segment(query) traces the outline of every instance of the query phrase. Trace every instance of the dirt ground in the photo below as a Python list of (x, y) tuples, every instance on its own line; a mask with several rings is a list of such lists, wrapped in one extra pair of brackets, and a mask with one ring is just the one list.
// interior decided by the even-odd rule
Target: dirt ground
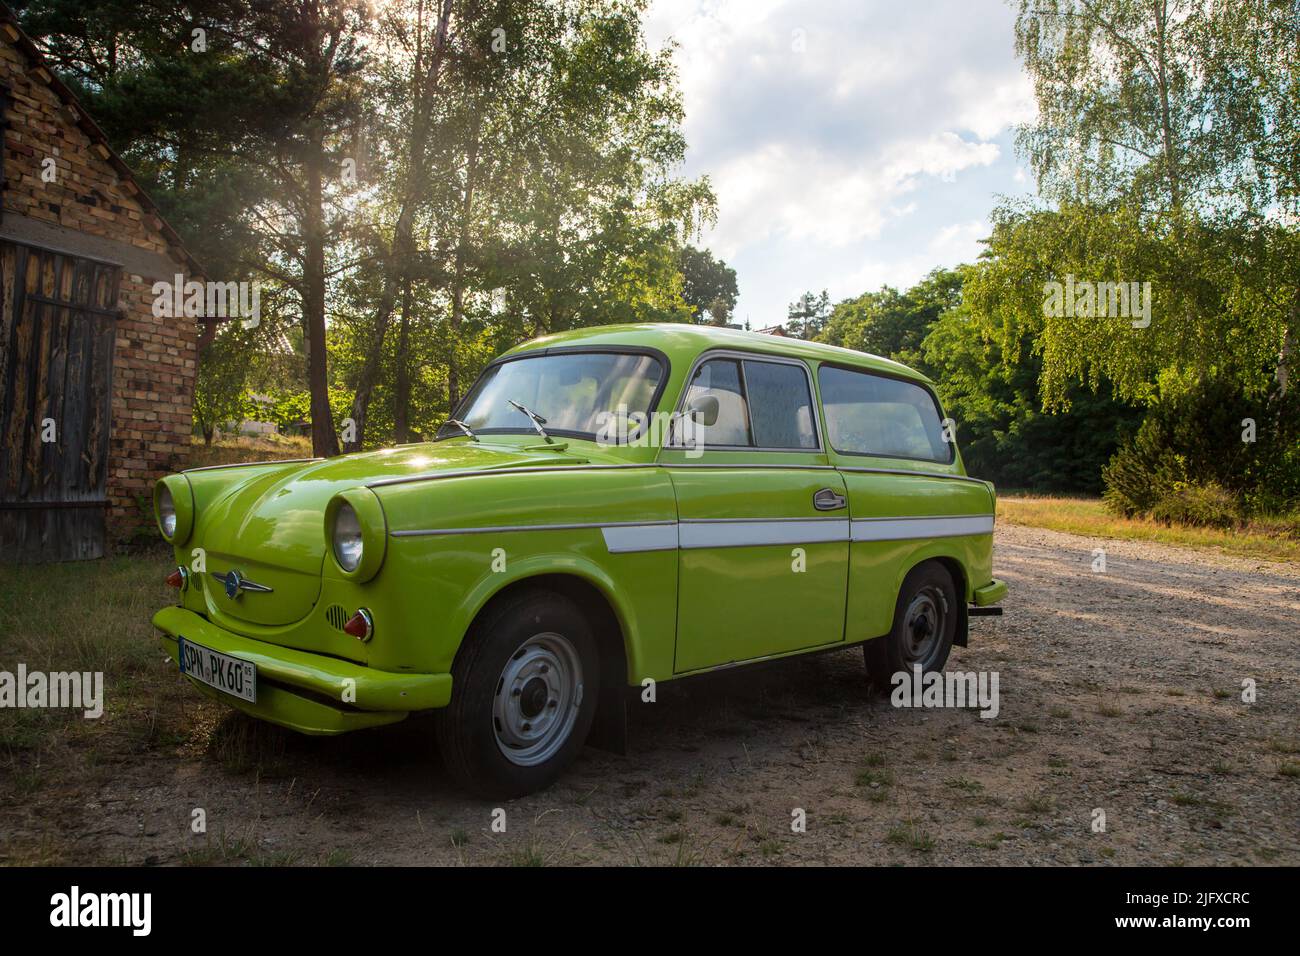
[[(89, 789), (44, 795), (0, 815), (12, 846), (49, 843), (65, 861), (112, 863), (505, 864), (1300, 864), (1300, 568), (1143, 543), (1109, 542), (1029, 528), (998, 529), (995, 572), (1011, 584), (1005, 617), (974, 619), (969, 649), (955, 648), (948, 669), (999, 672), (1000, 714), (985, 720), (974, 710), (897, 709), (868, 692), (859, 648), (659, 688), (657, 703), (631, 705), (633, 754), (623, 758), (588, 748), (560, 783), (547, 792), (503, 804), (505, 832), (493, 830), (498, 808), (457, 793), (442, 771), (424, 718), (341, 738), (309, 739), (254, 723), (192, 693), (185, 726), (134, 752), (112, 754)], [(1097, 546), (1106, 548), (1106, 573), (1091, 570)], [(197, 809), (206, 816), (206, 833), (192, 832)], [(1246, 680), (1254, 681), (1256, 700), (1242, 702)], [(806, 813), (806, 831), (791, 828), (798, 809)]]

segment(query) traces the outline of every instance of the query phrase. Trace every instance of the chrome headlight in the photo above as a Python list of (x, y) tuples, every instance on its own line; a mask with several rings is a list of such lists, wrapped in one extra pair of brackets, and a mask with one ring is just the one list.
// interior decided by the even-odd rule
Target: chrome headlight
[(177, 525), (177, 517), (174, 500), (171, 491), (164, 486), (159, 490), (158, 501), (158, 513), (160, 529), (165, 537), (169, 540), (174, 539)]
[(342, 569), (349, 572), (356, 571), (362, 560), (364, 549), (362, 529), (357, 513), (350, 503), (344, 502), (338, 506), (335, 516), (332, 538), (335, 557)]

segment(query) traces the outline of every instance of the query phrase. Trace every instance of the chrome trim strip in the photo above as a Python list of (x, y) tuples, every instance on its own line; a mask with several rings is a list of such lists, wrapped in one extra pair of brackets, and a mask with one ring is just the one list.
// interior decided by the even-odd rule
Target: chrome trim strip
[[(824, 464), (780, 463), (708, 462), (659, 462), (657, 466), (669, 469), (682, 469), (701, 468), (718, 470), (741, 469), (796, 470), (837, 470), (834, 465)], [(756, 451), (763, 449), (741, 448), (735, 450)]]
[(986, 481), (976, 478), (959, 474), (901, 469), (890, 469), (849, 466), (837, 466), (840, 472), (894, 475), (949, 479), (977, 483), (983, 485), (987, 485)]
[(457, 528), (396, 530), (389, 533), (391, 537), (412, 537), (600, 529), (609, 554), (717, 548), (919, 539), (993, 533), (993, 515), (852, 519), (828, 516), (760, 519), (734, 518), (568, 523)]
[(994, 529), (994, 515), (978, 515), (974, 516), (950, 516), (853, 519), (851, 540), (855, 542), (903, 540), (985, 534), (991, 534)]
[[(521, 466), (516, 467), (504, 466), (495, 468), (426, 473), (417, 475), (383, 479), (368, 483), (364, 486), (371, 489), (413, 483), (466, 477), (594, 470), (648, 469), (653, 468), (676, 469), (689, 469), (698, 468), (719, 470), (738, 469), (795, 470), (837, 470), (836, 466), (828, 464), (716, 462), (650, 462), (633, 463)], [(918, 474), (914, 472), (900, 472), (904, 474)]]
[(849, 519), (826, 518), (792, 519), (751, 519), (681, 520), (679, 528), (680, 546), (681, 550), (796, 544), (806, 544), (848, 541), (850, 529)]
[(287, 459), (281, 459), (251, 462), (245, 462), (203, 466), (195, 468), (184, 469), (181, 473), (186, 474), (221, 469), (268, 465), (280, 465), (323, 461), (326, 459), (317, 457), (315, 458)]
[(601, 529), (609, 554), (674, 550), (679, 549), (679, 525), (675, 522), (669, 521), (633, 525), (607, 526)]
[(546, 465), (536, 466), (501, 466), (493, 468), (435, 472), (403, 477), (383, 479), (367, 483), (365, 487), (372, 489), (411, 483), (467, 477), (492, 475), (531, 474), (543, 472), (554, 472), (592, 470), (608, 470), (657, 467), (653, 462), (641, 463), (609, 464)]
[(507, 533), (533, 531), (550, 531), (619, 528), (639, 528), (651, 526), (669, 526), (677, 524), (672, 518), (659, 521), (594, 522), (567, 523), (536, 525), (517, 525), (459, 528), (398, 530), (390, 532), (391, 537), (441, 536), (448, 535), (495, 533)]

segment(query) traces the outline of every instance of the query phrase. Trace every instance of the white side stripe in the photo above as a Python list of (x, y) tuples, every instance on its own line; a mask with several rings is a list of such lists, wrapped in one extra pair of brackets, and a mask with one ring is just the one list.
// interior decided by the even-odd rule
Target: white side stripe
[(849, 532), (849, 521), (845, 519), (688, 521), (680, 522), (680, 548), (690, 549), (813, 543), (843, 541), (847, 540)]
[(453, 535), (594, 529), (600, 528), (608, 553), (621, 553), (837, 542), (849, 541), (858, 542), (921, 539), (993, 533), (994, 515), (909, 517), (860, 519), (830, 518), (724, 519), (667, 520), (651, 522), (590, 523), (411, 530), (396, 530), (389, 533), (394, 537)]
[(714, 519), (684, 520), (677, 523), (635, 524), (601, 527), (609, 553), (626, 553), (680, 549), (684, 550), (851, 541), (860, 542), (922, 539), (993, 533), (993, 515), (953, 516), (861, 519), (855, 520), (829, 518), (797, 519)]
[(608, 552), (615, 553), (672, 550), (678, 549), (678, 525), (674, 522), (636, 525), (608, 526), (602, 528), (602, 532)]
[(879, 541), (945, 537), (992, 533), (994, 528), (994, 515), (978, 515), (974, 516), (860, 519), (852, 521), (852, 542)]

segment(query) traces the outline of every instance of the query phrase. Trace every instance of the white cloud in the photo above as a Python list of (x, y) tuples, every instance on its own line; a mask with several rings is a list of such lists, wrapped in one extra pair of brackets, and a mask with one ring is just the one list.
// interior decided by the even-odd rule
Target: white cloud
[(974, 258), (995, 192), (1022, 193), (1010, 153), (1010, 128), (1033, 117), (1033, 92), (1013, 54), (1013, 12), (1001, 4), (973, 4), (963, 0), (928, 0), (923, 4), (900, 4), (893, 0), (654, 0), (646, 27), (655, 44), (673, 37), (686, 110), (687, 175), (710, 175), (719, 198), (719, 223), (704, 241), (737, 268), (742, 299), (736, 314), (771, 320), (783, 317), (785, 304), (801, 290), (829, 286), (847, 296), (883, 282), (903, 285), (939, 265)]
[(1000, 155), (996, 144), (968, 142), (949, 132), (915, 142), (901, 141), (889, 144), (876, 155), (865, 157), (842, 157), (827, 149), (797, 144), (770, 144), (745, 157), (737, 157), (711, 173), (723, 215), (709, 239), (722, 256), (733, 256), (748, 243), (778, 235), (793, 242), (811, 241), (833, 247), (864, 239), (878, 239), (887, 221), (915, 211), (916, 203), (896, 204), (903, 195), (917, 189), (921, 176), (949, 180), (971, 166), (990, 164)]

